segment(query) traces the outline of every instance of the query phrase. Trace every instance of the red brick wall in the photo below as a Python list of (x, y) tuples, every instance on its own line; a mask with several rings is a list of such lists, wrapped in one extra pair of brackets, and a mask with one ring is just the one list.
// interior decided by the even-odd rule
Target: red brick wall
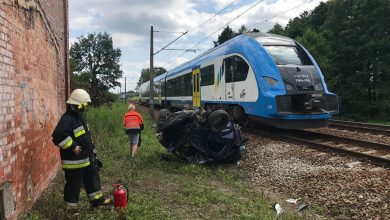
[[(60, 1), (46, 0), (33, 1), (19, 0), (0, 0), (0, 185), (11, 181), (15, 207), (8, 219), (15, 219), (28, 209), (50, 182), (59, 168), (60, 161), (58, 151), (51, 141), (51, 134), (60, 116), (65, 110), (65, 103), (69, 78), (67, 74), (67, 49), (68, 45), (67, 0)], [(34, 7), (27, 11), (30, 6)]]

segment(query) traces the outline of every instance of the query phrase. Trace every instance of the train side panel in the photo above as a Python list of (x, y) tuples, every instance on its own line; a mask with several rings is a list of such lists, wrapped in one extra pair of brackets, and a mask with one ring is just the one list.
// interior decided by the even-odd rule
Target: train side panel
[[(192, 105), (192, 96), (194, 85), (192, 70), (200, 68), (200, 93), (201, 105), (212, 110), (218, 108), (225, 108), (237, 119), (249, 118), (255, 121), (277, 127), (288, 128), (324, 127), (333, 113), (338, 111), (337, 98), (334, 94), (329, 92), (320, 69), (314, 59), (306, 49), (296, 42), (289, 38), (266, 34), (259, 35), (241, 35), (166, 73), (165, 75), (155, 79), (155, 104), (167, 107), (181, 108), (186, 104)], [(149, 84), (145, 83), (140, 87), (141, 101), (148, 101), (148, 92)], [(305, 57), (301, 64), (288, 61), (285, 64), (283, 59), (294, 59), (294, 56), (286, 56), (284, 52), (296, 52), (296, 60)]]

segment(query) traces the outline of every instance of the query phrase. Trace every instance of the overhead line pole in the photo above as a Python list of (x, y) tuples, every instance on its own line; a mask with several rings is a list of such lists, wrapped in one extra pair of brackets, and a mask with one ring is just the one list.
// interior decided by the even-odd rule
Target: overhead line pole
[(151, 118), (153, 122), (155, 118), (154, 111), (154, 80), (153, 82), (154, 76), (154, 69), (153, 58), (154, 54), (153, 49), (153, 26), (151, 26), (150, 39), (150, 85), (150, 98), (149, 103)]
[[(181, 35), (156, 52), (154, 54), (153, 43), (153, 33), (156, 32), (162, 32), (162, 31), (155, 31), (153, 30), (153, 26), (151, 26), (150, 37), (150, 72), (149, 79), (150, 81), (149, 86), (150, 86), (149, 90), (150, 96), (149, 104), (150, 112), (152, 120), (156, 119), (155, 118), (154, 111), (154, 64), (154, 56), (163, 50), (185, 50), (193, 52), (196, 52), (196, 49), (190, 48), (192, 49), (167, 49), (167, 47), (188, 33), (188, 31), (184, 32), (179, 32), (182, 34)], [(168, 33), (171, 33), (167, 31), (163, 31)]]

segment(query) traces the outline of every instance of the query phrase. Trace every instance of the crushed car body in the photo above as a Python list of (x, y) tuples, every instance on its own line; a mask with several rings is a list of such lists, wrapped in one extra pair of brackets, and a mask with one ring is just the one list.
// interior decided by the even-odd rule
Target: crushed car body
[(174, 155), (183, 160), (192, 163), (204, 164), (213, 162), (218, 163), (231, 163), (240, 160), (242, 154), (245, 148), (245, 142), (241, 136), (239, 125), (234, 124), (228, 113), (223, 110), (219, 110), (209, 113), (196, 113), (192, 110), (187, 110), (171, 113), (166, 109), (161, 109), (159, 115), (159, 120), (157, 124), (157, 136), (161, 144), (170, 152)]

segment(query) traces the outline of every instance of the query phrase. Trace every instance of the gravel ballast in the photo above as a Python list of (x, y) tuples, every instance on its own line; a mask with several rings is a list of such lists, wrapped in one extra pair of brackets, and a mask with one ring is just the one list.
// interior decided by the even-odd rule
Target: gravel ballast
[[(274, 201), (280, 203), (285, 206), (291, 206), (291, 204), (286, 204), (285, 200), (291, 198), (301, 198), (300, 202), (309, 203), (309, 212), (330, 218), (341, 219), (390, 219), (390, 171), (386, 169), (362, 162), (356, 159), (313, 150), (305, 146), (271, 140), (266, 138), (243, 133), (250, 139), (247, 143), (246, 152), (240, 164), (242, 168), (249, 173), (250, 177), (255, 184), (266, 189), (268, 191), (278, 194), (278, 198), (284, 201)], [(351, 134), (346, 131), (337, 133), (352, 137), (354, 132)], [(366, 138), (367, 134), (357, 135)], [(326, 129), (321, 129), (322, 132), (327, 133)]]

